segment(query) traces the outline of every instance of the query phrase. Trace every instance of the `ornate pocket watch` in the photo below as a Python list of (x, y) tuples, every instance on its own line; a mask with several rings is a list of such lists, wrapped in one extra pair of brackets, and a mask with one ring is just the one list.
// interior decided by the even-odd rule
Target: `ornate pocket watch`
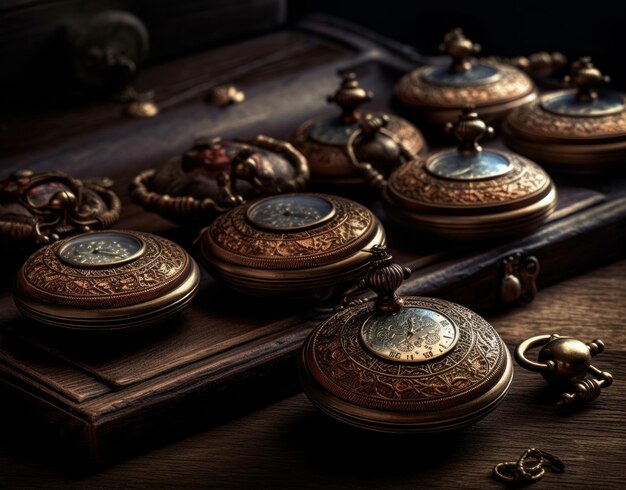
[(463, 35), (461, 29), (455, 29), (448, 33), (439, 49), (452, 58), (448, 66), (429, 66), (420, 68), (404, 76), (394, 88), (394, 96), (402, 104), (408, 108), (417, 112), (422, 119), (437, 126), (442, 126), (455, 120), (458, 113), (464, 106), (471, 104), (475, 105), (487, 122), (495, 123), (513, 108), (526, 104), (536, 98), (537, 92), (533, 81), (524, 73), (515, 67), (492, 60), (476, 60), (471, 58), (481, 50), (480, 45), (473, 43)]
[(59, 239), (60, 237), (96, 229), (108, 228), (120, 218), (121, 202), (117, 195), (110, 189), (111, 184), (106, 178), (99, 181), (83, 181), (76, 179), (65, 173), (56, 171), (37, 173), (26, 170), (13, 172), (8, 178), (0, 182), (0, 237), (15, 242), (23, 243), (27, 242), (48, 243)]
[(178, 223), (196, 223), (205, 224), (221, 213), (247, 200), (269, 195), (302, 190), (308, 182), (309, 172), (306, 159), (288, 143), (265, 136), (259, 135), (248, 141), (224, 140), (217, 138), (199, 142), (182, 156), (170, 160), (156, 170), (150, 169), (142, 172), (134, 178), (131, 184), (131, 198), (147, 210), (156, 212), (166, 218)]
[(482, 148), (478, 143), (480, 139), (493, 134), (493, 129), (487, 126), (471, 108), (465, 108), (455, 124), (449, 124), (446, 129), (452, 132), (460, 142), (458, 149), (446, 150), (405, 163), (386, 180), (367, 162), (359, 162), (352, 152), (353, 163), (365, 174), (372, 185), (382, 191), (382, 201), (388, 214), (402, 224), (422, 231), (456, 239), (475, 239), (522, 234), (540, 225), (552, 212), (556, 205), (556, 189), (549, 176), (536, 164), (516, 154)]
[(590, 58), (582, 58), (572, 65), (570, 75), (565, 78), (566, 85), (573, 85), (576, 89), (559, 91), (547, 94), (525, 107), (520, 108), (509, 114), (503, 127), (503, 138), (506, 144), (516, 151), (540, 162), (548, 164), (555, 170), (570, 172), (594, 172), (622, 168), (626, 159), (626, 96), (622, 93), (598, 88), (609, 81), (592, 63)]
[(377, 294), (377, 301), (350, 305), (321, 324), (311, 333), (304, 345), (300, 360), (300, 377), (304, 391), (315, 405), (328, 415), (344, 423), (368, 430), (387, 432), (439, 432), (462, 428), (479, 420), (496, 408), (508, 392), (513, 376), (512, 362), (509, 352), (493, 327), (471, 310), (447, 301), (422, 297), (398, 297), (395, 291), (410, 274), (410, 270), (392, 263), (392, 258), (382, 246), (372, 248), (371, 266), (362, 283)]
[(328, 299), (350, 287), (366, 271), (369, 255), (365, 250), (385, 240), (383, 227), (376, 217), (365, 207), (347, 199), (328, 195), (303, 193), (273, 196), (238, 207), (223, 214), (201, 233), (199, 240), (201, 261), (213, 275), (234, 288), (249, 294), (261, 296)]
[[(340, 88), (332, 95), (328, 96), (328, 101), (336, 103), (342, 111), (339, 116), (327, 116), (307, 121), (300, 126), (291, 137), (290, 141), (307, 158), (313, 182), (322, 186), (363, 186), (365, 183), (362, 177), (355, 169), (345, 151), (346, 144), (351, 135), (359, 126), (361, 115), (357, 110), (362, 104), (370, 101), (373, 97), (373, 93), (360, 87), (353, 72), (344, 75)], [(397, 165), (400, 157), (397, 147), (387, 136), (380, 134), (374, 139), (361, 144), (360, 140), (355, 142), (355, 150), (360, 157), (374, 164), (379, 171), (385, 172)], [(387, 121), (387, 130), (403, 143), (405, 148), (415, 156), (426, 149), (426, 143), (420, 131), (407, 121), (395, 115), (376, 113), (378, 117), (384, 117)]]
[(46, 326), (69, 330), (95, 331), (136, 329), (156, 325), (176, 314), (189, 304), (196, 292), (199, 282), (199, 269), (194, 260), (178, 244), (151, 234), (132, 231), (109, 230), (87, 233), (55, 242), (40, 249), (27, 259), (17, 276), (13, 293), (16, 306), (26, 317)]

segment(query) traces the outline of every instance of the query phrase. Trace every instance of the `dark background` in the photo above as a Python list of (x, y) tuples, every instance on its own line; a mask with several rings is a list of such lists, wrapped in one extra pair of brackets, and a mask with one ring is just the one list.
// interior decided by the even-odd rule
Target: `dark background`
[(0, 80), (0, 107), (34, 105), (71, 87), (67, 55), (64, 46), (62, 26), (70, 20), (79, 24), (91, 15), (107, 10), (127, 10), (141, 19), (150, 33), (151, 45), (149, 64), (159, 63), (197, 51), (229, 43), (292, 24), (313, 12), (322, 12), (343, 18), (410, 45), (426, 55), (434, 55), (444, 34), (454, 27), (462, 27), (469, 38), (483, 46), (482, 55), (514, 56), (526, 55), (539, 51), (562, 51), (571, 60), (589, 54), (601, 70), (612, 77), (614, 88), (626, 90), (626, 66), (624, 62), (626, 19), (626, 2), (620, 1), (610, 2), (606, 0), (584, 3), (544, 1), (533, 0), (492, 3), (451, 0), (408, 1), (404, 0), (357, 1), (353, 0), (0, 0), (0, 58), (2, 69)]
[[(451, 0), (406, 1), (400, 0), (382, 0), (374, 2), (334, 0), (309, 0), (308, 5), (309, 10), (326, 12), (354, 21), (387, 36), (416, 47), (421, 53), (434, 55), (444, 34), (452, 28), (461, 27), (469, 38), (482, 45), (482, 55), (512, 56), (525, 55), (539, 51), (561, 51), (571, 60), (581, 56), (592, 56), (596, 66), (612, 78), (614, 87), (624, 89), (626, 85), (625, 41), (626, 37), (626, 2), (621, 1), (569, 2), (542, 0), (487, 2), (474, 2)], [(584, 5), (583, 9), (574, 5)]]

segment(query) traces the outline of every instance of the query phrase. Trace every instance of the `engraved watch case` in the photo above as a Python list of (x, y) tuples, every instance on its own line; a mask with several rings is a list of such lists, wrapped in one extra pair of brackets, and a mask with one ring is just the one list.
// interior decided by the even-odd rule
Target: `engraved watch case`
[(556, 189), (548, 174), (534, 163), (514, 153), (482, 148), (478, 143), (482, 138), (493, 134), (493, 129), (485, 124), (469, 106), (463, 110), (456, 123), (447, 125), (447, 130), (453, 133), (460, 143), (457, 149), (444, 150), (406, 163), (393, 173), (388, 180), (383, 179), (370, 165), (353, 160), (355, 166), (361, 170), (371, 184), (382, 192), (382, 199), (386, 212), (402, 225), (446, 238), (468, 240), (519, 235), (526, 233), (540, 225), (553, 211), (556, 205)]
[(199, 240), (199, 257), (210, 273), (232, 287), (250, 295), (280, 298), (314, 298), (322, 301), (332, 298), (348, 288), (366, 271), (369, 255), (366, 250), (376, 243), (384, 242), (385, 234), (382, 225), (368, 208), (347, 199), (329, 195), (304, 193), (274, 196), (238, 207), (223, 214), (201, 233)]
[(55, 242), (40, 249), (28, 258), (18, 274), (13, 291), (15, 304), (23, 315), (46, 327), (74, 331), (92, 331), (133, 330), (157, 325), (172, 317), (188, 305), (197, 291), (200, 276), (198, 266), (182, 247), (161, 237), (146, 233), (131, 231), (111, 230), (87, 233)]
[(576, 173), (590, 173), (623, 168), (626, 157), (626, 96), (622, 93), (601, 88), (611, 80), (602, 74), (593, 64), (590, 58), (585, 57), (572, 64), (570, 74), (565, 77), (565, 84), (575, 88), (547, 94), (527, 106), (511, 112), (503, 125), (503, 138), (506, 144), (514, 150), (549, 166), (553, 170)]
[[(328, 97), (328, 102), (333, 102), (342, 110), (339, 116), (325, 116), (307, 121), (300, 126), (291, 136), (290, 141), (307, 158), (313, 183), (321, 187), (335, 190), (352, 186), (364, 186), (365, 182), (360, 174), (355, 171), (345, 150), (346, 144), (351, 136), (359, 127), (359, 123), (364, 116), (357, 111), (359, 107), (373, 98), (373, 93), (360, 87), (355, 75), (347, 72), (343, 77), (341, 85), (337, 91)], [(355, 141), (355, 150), (361, 158), (371, 162), (382, 172), (386, 173), (399, 164), (400, 157), (396, 143), (386, 135), (379, 135), (376, 140), (363, 144), (359, 141)], [(426, 143), (420, 131), (407, 121), (395, 115), (379, 113), (374, 114), (385, 118), (388, 131), (396, 137), (414, 156), (426, 150)]]
[(372, 249), (371, 267), (362, 283), (377, 293), (377, 300), (350, 305), (321, 324), (311, 333), (304, 345), (300, 359), (300, 379), (305, 392), (312, 402), (328, 415), (342, 422), (367, 430), (398, 433), (409, 432), (427, 433), (454, 430), (474, 423), (495, 409), (507, 394), (513, 375), (512, 361), (508, 350), (492, 326), (471, 310), (447, 301), (422, 297), (398, 297), (395, 291), (411, 271), (394, 263), (384, 247), (376, 246)]
[(480, 45), (473, 43), (465, 37), (461, 29), (454, 29), (445, 36), (439, 49), (451, 58), (447, 66), (428, 66), (417, 69), (401, 78), (394, 88), (394, 96), (398, 102), (416, 114), (418, 118), (438, 127), (454, 121), (459, 111), (468, 104), (475, 105), (487, 122), (495, 124), (510, 110), (528, 103), (536, 98), (537, 91), (532, 79), (517, 68), (491, 59), (478, 59), (472, 58), (481, 51)]
[(142, 172), (133, 179), (130, 190), (132, 199), (146, 210), (155, 212), (176, 223), (207, 224), (221, 213), (246, 201), (260, 197), (303, 190), (309, 179), (309, 171), (306, 159), (288, 143), (262, 135), (249, 140), (224, 140), (218, 137), (199, 141), (181, 156), (167, 162), (157, 169), (149, 169)]

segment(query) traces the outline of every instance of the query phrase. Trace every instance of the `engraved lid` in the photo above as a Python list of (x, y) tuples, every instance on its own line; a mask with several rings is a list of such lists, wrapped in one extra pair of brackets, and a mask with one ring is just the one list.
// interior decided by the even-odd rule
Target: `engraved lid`
[(569, 75), (565, 76), (564, 83), (575, 88), (547, 94), (532, 103), (510, 113), (503, 127), (503, 140), (516, 151), (540, 162), (549, 164), (553, 169), (568, 172), (593, 172), (621, 168), (626, 157), (626, 96), (622, 93), (604, 88), (611, 80), (595, 67), (589, 57), (583, 57), (572, 64)]
[(429, 228), (428, 221), (439, 222), (442, 230), (455, 228), (462, 234), (482, 236), (481, 227), (496, 235), (500, 225), (514, 227), (524, 224), (524, 218), (543, 220), (555, 206), (555, 192), (553, 183), (547, 173), (534, 163), (513, 153), (493, 150), (485, 150), (478, 144), (481, 139), (493, 134), (493, 129), (486, 125), (470, 107), (465, 107), (454, 124), (448, 124), (447, 130), (453, 133), (459, 141), (457, 150), (445, 150), (405, 164), (391, 175), (383, 195), (384, 202), (394, 208), (399, 208), (405, 218)]
[(419, 297), (398, 297), (395, 290), (410, 273), (407, 269), (391, 263), (391, 257), (382, 246), (372, 249), (371, 267), (362, 284), (375, 291), (378, 300), (349, 306), (318, 326), (307, 339), (302, 352), (300, 370), (304, 390), (312, 401), (326, 413), (346, 423), (371, 430), (395, 432), (434, 432), (456, 429), (470, 424), (485, 416), (499, 404), (507, 393), (512, 377), (511, 359), (507, 349), (493, 327), (475, 313), (459, 305), (438, 299)]
[(23, 265), (15, 282), (14, 297), (17, 306), (25, 315), (41, 323), (64, 328), (79, 329), (122, 329), (148, 325), (167, 317), (181, 309), (191, 300), (198, 286), (199, 276), (196, 262), (178, 245), (166, 239), (147, 233), (114, 230), (88, 233), (56, 242), (37, 251)]
[(434, 124), (441, 125), (453, 120), (457, 111), (467, 104), (475, 104), (490, 121), (495, 121), (512, 108), (527, 103), (536, 97), (536, 90), (533, 82), (526, 74), (510, 64), (504, 64), (492, 59), (477, 60), (474, 56), (481, 52), (481, 47), (468, 39), (460, 29), (454, 29), (445, 36), (439, 49), (451, 58), (447, 65), (422, 67), (404, 76), (395, 86), (394, 95), (402, 104), (419, 111), (424, 119)]
[(131, 198), (147, 210), (154, 211), (175, 222), (205, 224), (222, 212), (250, 199), (287, 192), (292, 192), (304, 189), (309, 180), (309, 171), (306, 159), (288, 143), (261, 135), (249, 140), (229, 140), (216, 137), (199, 140), (181, 156), (172, 159), (157, 168), (144, 171), (134, 178), (131, 187)]
[(233, 287), (255, 295), (300, 297), (329, 291), (339, 284), (351, 282), (362, 273), (370, 256), (365, 250), (384, 239), (384, 231), (379, 221), (369, 209), (350, 200), (330, 195), (304, 193), (274, 196), (236, 208), (222, 215), (203, 231), (199, 240), (202, 263), (215, 275)]

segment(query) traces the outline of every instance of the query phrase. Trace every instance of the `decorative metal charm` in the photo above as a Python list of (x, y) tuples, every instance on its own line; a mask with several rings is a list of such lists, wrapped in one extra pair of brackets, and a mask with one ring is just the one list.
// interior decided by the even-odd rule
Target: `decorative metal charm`
[[(515, 359), (525, 369), (541, 373), (546, 380), (564, 391), (557, 405), (561, 407), (569, 407), (577, 403), (581, 403), (593, 400), (601, 394), (602, 388), (608, 388), (612, 383), (612, 375), (608, 372), (602, 371), (591, 364), (593, 355), (594, 356), (604, 351), (604, 343), (598, 339), (586, 344), (578, 339), (554, 335), (542, 335), (530, 338), (518, 345), (515, 351)], [(537, 362), (529, 360), (526, 356), (526, 351), (539, 346), (543, 346), (539, 352)], [(586, 378), (587, 373), (594, 377)]]
[(479, 420), (497, 407), (508, 391), (512, 378), (512, 364), (508, 350), (495, 331), (484, 319), (462, 306), (432, 298), (398, 296), (396, 290), (411, 272), (406, 268), (392, 263), (392, 257), (382, 245), (371, 248), (370, 268), (360, 286), (371, 288), (377, 295), (376, 301), (351, 303), (320, 325), (310, 334), (303, 348), (300, 365), (301, 378), (304, 390), (314, 404), (327, 414), (345, 423), (364, 429), (387, 432), (437, 432), (459, 429)]
[(429, 66), (420, 68), (404, 76), (394, 87), (394, 96), (400, 103), (417, 112), (421, 119), (440, 127), (453, 121), (461, 108), (469, 104), (475, 104), (484, 119), (490, 123), (496, 123), (510, 110), (528, 103), (536, 98), (537, 92), (533, 82), (526, 74), (511, 65), (499, 63), (493, 60), (473, 58), (482, 49), (467, 38), (460, 29), (455, 29), (446, 35), (439, 49), (450, 57), (449, 66)]
[(46, 172), (37, 174), (27, 170), (14, 172), (7, 180), (0, 182), (0, 233), (18, 241), (34, 238), (39, 245), (57, 241), (60, 237), (93, 230), (108, 228), (120, 218), (121, 202), (116, 194), (110, 189), (112, 181), (105, 179), (83, 182), (62, 172)]
[(593, 65), (590, 58), (585, 57), (572, 64), (569, 75), (565, 76), (564, 83), (575, 88), (547, 94), (527, 106), (513, 111), (508, 117), (503, 127), (503, 137), (507, 145), (518, 152), (563, 172), (599, 172), (607, 170), (621, 168), (626, 157), (626, 97), (623, 93), (601, 88), (611, 81)]
[(517, 252), (507, 257), (501, 261), (502, 277), (500, 291), (500, 300), (505, 304), (509, 305), (518, 303), (525, 304), (532, 302), (537, 293), (536, 279), (540, 270), (540, 266), (539, 261), (536, 257), (527, 255)]
[(249, 140), (223, 140), (218, 137), (199, 141), (180, 157), (168, 161), (158, 169), (145, 170), (135, 177), (131, 184), (131, 198), (147, 210), (156, 212), (175, 222), (207, 224), (220, 214), (250, 199), (271, 195), (303, 190), (310, 178), (306, 159), (288, 143), (262, 135)]
[(222, 108), (230, 105), (242, 103), (245, 99), (245, 93), (232, 84), (226, 84), (222, 85), (218, 85), (211, 90), (207, 96), (207, 102), (212, 105)]
[(545, 468), (548, 467), (554, 472), (559, 473), (563, 473), (565, 469), (564, 463), (557, 457), (544, 451), (534, 448), (530, 448), (524, 452), (518, 460), (513, 462), (506, 462), (498, 463), (493, 469), (492, 474), (494, 478), (504, 483), (525, 484), (533, 483), (543, 478), (545, 474)]
[[(409, 122), (395, 115), (381, 113), (371, 114), (364, 117), (358, 111), (359, 107), (372, 99), (373, 93), (362, 88), (353, 73), (346, 73), (343, 78), (340, 88), (327, 98), (328, 102), (333, 102), (339, 106), (341, 113), (333, 118), (327, 116), (307, 121), (298, 128), (290, 138), (295, 147), (303, 153), (309, 162), (313, 181), (319, 184), (333, 186), (363, 186), (366, 182), (353, 164), (346, 148), (351, 148), (359, 161), (367, 162), (385, 174), (403, 162), (403, 156), (407, 151), (412, 157), (426, 148), (425, 140), (419, 131)], [(382, 121), (385, 130), (368, 132), (367, 126)]]
[[(556, 205), (556, 189), (548, 174), (537, 165), (513, 153), (481, 148), (479, 141), (493, 134), (493, 130), (469, 107), (465, 107), (454, 124), (447, 125), (447, 131), (453, 133), (459, 141), (458, 149), (441, 151), (428, 156), (407, 161), (386, 180), (383, 174), (367, 162), (360, 161), (351, 147), (346, 148), (353, 165), (375, 189), (382, 191), (382, 200), (387, 212), (402, 225), (454, 239), (478, 239), (526, 233), (541, 224), (552, 212)], [(366, 118), (360, 125), (364, 138), (370, 138), (370, 132), (385, 132), (384, 118)], [(410, 153), (399, 144), (403, 159), (408, 159)]]

